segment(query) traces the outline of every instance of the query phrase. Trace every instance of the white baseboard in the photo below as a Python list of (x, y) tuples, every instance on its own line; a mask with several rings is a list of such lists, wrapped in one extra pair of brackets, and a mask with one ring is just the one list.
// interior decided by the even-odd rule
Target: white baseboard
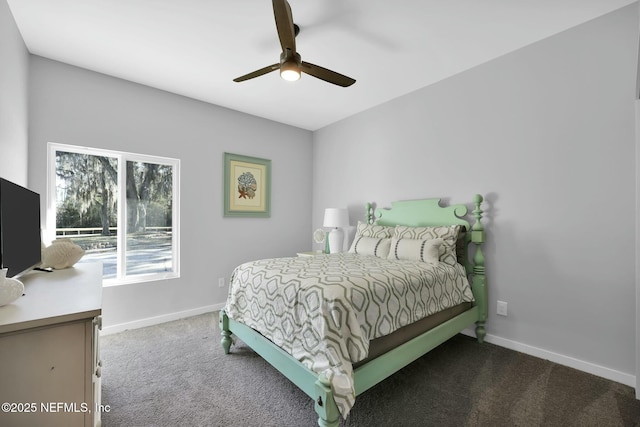
[[(578, 359), (529, 345), (490, 334), (487, 334), (485, 338), (486, 342), (556, 363), (582, 371), (635, 388), (636, 386), (636, 379), (635, 375), (628, 374), (612, 369)], [(141, 319), (129, 322), (103, 327), (101, 335), (107, 335), (117, 333), (127, 330), (145, 327), (211, 312), (217, 311), (223, 308), (225, 304), (216, 304), (178, 312), (170, 313), (164, 315)], [(475, 337), (475, 331), (468, 328), (461, 332), (469, 336)]]
[(109, 335), (127, 330), (140, 328), (177, 320), (202, 314), (217, 311), (223, 308), (225, 304), (217, 304), (213, 305), (205, 306), (193, 309), (146, 318), (140, 319), (134, 321), (107, 326), (103, 326), (101, 333), (101, 335)]
[[(636, 386), (636, 379), (635, 375), (625, 373), (568, 356), (543, 349), (489, 334), (484, 338), (486, 342), (536, 357), (585, 372), (635, 388)], [(476, 332), (472, 329), (465, 329), (462, 333), (474, 337)]]

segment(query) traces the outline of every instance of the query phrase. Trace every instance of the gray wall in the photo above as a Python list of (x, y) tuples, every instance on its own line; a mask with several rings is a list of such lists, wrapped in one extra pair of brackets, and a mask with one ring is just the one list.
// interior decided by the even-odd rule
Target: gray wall
[[(32, 55), (30, 63), (30, 133), (29, 180), (36, 191), (46, 194), (46, 143), (53, 142), (179, 158), (181, 163), (181, 279), (108, 287), (104, 289), (104, 322), (109, 326), (211, 306), (221, 306), (226, 299), (227, 288), (218, 288), (218, 277), (228, 278), (233, 268), (241, 262), (264, 257), (291, 256), (310, 247), (312, 136), (310, 132), (103, 75)], [(223, 218), (223, 155), (224, 151), (272, 159), (272, 182), (271, 219)]]
[[(495, 342), (530, 351), (534, 348), (580, 360), (613, 378), (619, 375), (631, 383), (635, 369), (635, 143), (634, 106), (638, 37), (638, 14), (635, 4), (320, 130), (314, 133), (313, 226), (321, 226), (323, 207), (349, 206), (352, 226), (364, 214), (363, 204), (370, 200), (387, 207), (394, 200), (442, 197), (453, 203), (470, 203), (473, 193), (484, 193), (488, 239), (485, 250), (489, 282), (490, 316), (487, 328)], [(496, 299), (508, 302), (509, 317), (496, 317)]]
[[(310, 231), (321, 225), (324, 206), (349, 206), (352, 224), (362, 217), (366, 200), (386, 206), (393, 200), (441, 196), (454, 203), (467, 203), (474, 192), (486, 194), (487, 258), (491, 306), (488, 330), (493, 340), (556, 353), (624, 374), (634, 373), (634, 194), (635, 175), (633, 105), (638, 34), (637, 7), (631, 6), (321, 130), (311, 133), (35, 57), (30, 59), (4, 0), (0, 0), (0, 145), (0, 175), (26, 185), (27, 145), (30, 187), (45, 194), (46, 141), (147, 153), (182, 158), (182, 278), (175, 280), (105, 288), (105, 325), (125, 323), (223, 303), (227, 290), (217, 288), (217, 277), (227, 276), (237, 263), (263, 256), (289, 255), (310, 245)], [(222, 219), (221, 160), (223, 151), (272, 158), (274, 167), (272, 219)], [(497, 298), (509, 302), (508, 318), (494, 316)], [(30, 136), (27, 144), (27, 80), (30, 67)]]
[(28, 138), (28, 109), (27, 105), (28, 97), (28, 52), (14, 21), (6, 0), (0, 0), (0, 64), (0, 117), (0, 169), (0, 176), (22, 185), (27, 186), (27, 160)]

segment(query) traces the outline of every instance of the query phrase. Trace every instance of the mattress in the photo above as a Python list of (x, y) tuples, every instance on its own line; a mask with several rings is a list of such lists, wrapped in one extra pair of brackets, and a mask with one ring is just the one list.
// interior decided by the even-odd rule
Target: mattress
[(399, 346), (447, 321), (472, 308), (473, 304), (470, 302), (465, 302), (444, 310), (405, 326), (385, 336), (370, 341), (369, 346), (369, 351), (366, 359), (353, 364), (354, 369)]

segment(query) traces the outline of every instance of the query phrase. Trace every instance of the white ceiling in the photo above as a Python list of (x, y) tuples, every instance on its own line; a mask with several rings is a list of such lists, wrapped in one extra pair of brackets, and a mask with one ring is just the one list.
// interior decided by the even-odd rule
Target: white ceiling
[(294, 20), (302, 29), (296, 41), (302, 59), (355, 78), (357, 82), (352, 87), (340, 88), (307, 75), (295, 83), (284, 82), (277, 72), (237, 84), (231, 79), (279, 61), (280, 52), (271, 1), (265, 0), (7, 0), (28, 49), (30, 53), (309, 130), (315, 130), (366, 109), (415, 90), (636, 1), (629, 0), (289, 0)]

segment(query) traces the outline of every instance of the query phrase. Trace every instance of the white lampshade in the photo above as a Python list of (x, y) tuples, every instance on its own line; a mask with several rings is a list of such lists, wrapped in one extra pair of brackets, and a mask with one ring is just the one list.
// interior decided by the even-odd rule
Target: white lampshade
[(326, 208), (325, 211), (323, 225), (324, 227), (328, 227), (335, 228), (345, 227), (349, 225), (348, 212), (346, 208)]

